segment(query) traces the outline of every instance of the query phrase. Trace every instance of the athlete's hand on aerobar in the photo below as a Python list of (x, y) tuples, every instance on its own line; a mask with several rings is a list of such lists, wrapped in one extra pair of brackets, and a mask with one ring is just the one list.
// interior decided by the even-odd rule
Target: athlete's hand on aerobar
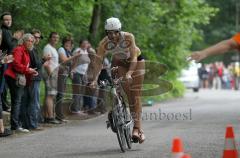
[(91, 81), (93, 82), (89, 83), (89, 87), (92, 88), (97, 88), (97, 81)]
[(133, 79), (131, 74), (130, 73), (126, 73), (126, 76), (125, 77), (127, 81), (131, 83)]

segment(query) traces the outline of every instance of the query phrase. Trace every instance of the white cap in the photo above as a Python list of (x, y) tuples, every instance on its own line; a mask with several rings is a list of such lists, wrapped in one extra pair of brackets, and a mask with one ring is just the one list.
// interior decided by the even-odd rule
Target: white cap
[(109, 30), (109, 31), (113, 30), (120, 31), (121, 29), (121, 23), (119, 19), (114, 17), (110, 17), (112, 18), (107, 19), (105, 23), (105, 30)]

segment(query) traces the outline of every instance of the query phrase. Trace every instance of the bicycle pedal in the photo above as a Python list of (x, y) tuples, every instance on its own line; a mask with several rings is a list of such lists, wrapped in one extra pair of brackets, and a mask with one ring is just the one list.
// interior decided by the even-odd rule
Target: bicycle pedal
[(135, 143), (139, 143), (139, 140), (136, 138), (132, 138), (132, 141), (130, 142)]

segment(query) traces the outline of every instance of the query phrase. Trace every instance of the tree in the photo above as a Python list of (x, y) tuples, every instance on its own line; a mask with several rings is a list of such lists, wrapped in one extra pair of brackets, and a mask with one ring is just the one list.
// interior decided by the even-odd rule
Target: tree
[(105, 36), (104, 27), (104, 23), (106, 19), (113, 16), (121, 19), (123, 26), (123, 30), (134, 34), (137, 44), (146, 58), (153, 61), (158, 61), (168, 66), (169, 70), (166, 78), (174, 83), (175, 83), (178, 75), (182, 68), (187, 65), (185, 59), (193, 42), (201, 38), (201, 31), (202, 26), (208, 24), (211, 17), (213, 17), (217, 10), (207, 4), (205, 0), (147, 0), (124, 0), (120, 1), (100, 0), (79, 0), (65, 1), (53, 0), (49, 1), (45, 0), (10, 0), (6, 1), (0, 1), (0, 11), (2, 12), (7, 10), (12, 12), (14, 21), (14, 30), (22, 28), (27, 32), (33, 28), (37, 28), (41, 30), (45, 37), (52, 31), (56, 31), (60, 33), (60, 36), (71, 33), (77, 42), (80, 37), (89, 37), (94, 47), (97, 46), (98, 42)]
[[(237, 0), (221, 0), (223, 1), (208, 0), (209, 5), (210, 5), (219, 9), (215, 17), (212, 18), (209, 25), (201, 25), (197, 28), (202, 30), (201, 35), (202, 33), (202, 39), (197, 41), (194, 43), (192, 48), (193, 50), (197, 50), (205, 48), (218, 42), (222, 40), (228, 39), (232, 37), (235, 33), (239, 31), (240, 28), (237, 28), (236, 26), (238, 22), (239, 15), (240, 13), (237, 13), (237, 7), (236, 5), (240, 2)], [(227, 64), (233, 61), (231, 58), (237, 54), (235, 52), (231, 52), (223, 55), (221, 55), (210, 57), (204, 60), (203, 62), (210, 63), (216, 61), (224, 61), (226, 65)]]

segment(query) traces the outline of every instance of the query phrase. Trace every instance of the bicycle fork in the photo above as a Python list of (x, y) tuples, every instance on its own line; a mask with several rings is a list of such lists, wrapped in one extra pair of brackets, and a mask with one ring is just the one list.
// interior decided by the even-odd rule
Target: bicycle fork
[[(123, 124), (123, 128), (126, 129), (133, 123), (133, 120), (129, 120), (131, 121), (128, 121)], [(112, 126), (111, 125), (111, 124), (109, 120), (106, 121), (107, 129)]]
[(129, 121), (127, 121), (127, 123), (123, 125), (123, 128), (126, 129), (134, 122), (131, 120)]

